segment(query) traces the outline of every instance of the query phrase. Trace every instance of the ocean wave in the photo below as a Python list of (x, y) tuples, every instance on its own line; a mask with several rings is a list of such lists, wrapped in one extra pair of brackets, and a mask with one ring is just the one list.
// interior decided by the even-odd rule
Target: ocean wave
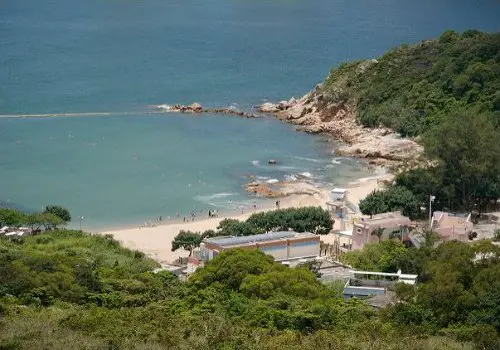
[(218, 193), (207, 195), (199, 195), (195, 197), (195, 201), (196, 200), (204, 202), (209, 202), (218, 199), (230, 197), (236, 195), (237, 195), (237, 193), (221, 192), (222, 193)]
[[(300, 169), (300, 168), (293, 166), (278, 166), (273, 169), (282, 170), (295, 170)], [(304, 169), (303, 167), (302, 169)]]
[(267, 180), (270, 178), (266, 176), (256, 176), (256, 179), (259, 180)]
[(341, 158), (335, 158), (330, 161), (334, 164), (339, 164), (337, 165), (342, 164), (340, 160), (339, 159)]
[(309, 172), (305, 172), (298, 174), (300, 175), (307, 178), (312, 178), (312, 174)]
[(315, 163), (320, 163), (321, 161), (317, 159), (310, 158), (297, 156), (294, 156), (295, 159), (302, 160)]
[(266, 181), (266, 183), (271, 184), (277, 183), (280, 181), (277, 179), (270, 179)]
[(255, 166), (260, 166), (260, 161), (258, 160), (252, 160), (251, 163)]
[(285, 175), (284, 177), (286, 181), (297, 181), (297, 177), (294, 175)]

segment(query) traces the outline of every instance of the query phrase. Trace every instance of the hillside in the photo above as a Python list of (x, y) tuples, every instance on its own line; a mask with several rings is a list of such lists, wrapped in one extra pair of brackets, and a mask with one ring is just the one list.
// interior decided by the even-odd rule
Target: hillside
[(344, 64), (331, 72), (323, 87), (326, 102), (332, 103), (346, 102), (356, 107), (359, 122), (364, 125), (373, 127), (381, 124), (395, 130), (405, 136), (415, 136), (421, 134), (439, 123), (452, 111), (458, 109), (473, 109), (478, 112), (488, 112), (495, 113), (497, 121), (500, 116), (500, 33), (490, 34), (473, 31), (466, 31), (462, 35), (449, 31), (442, 34), (439, 39), (424, 41), (416, 45), (403, 45), (394, 49), (378, 59), (367, 62)]
[(423, 152), (422, 147), (411, 139), (401, 139), (399, 135), (411, 137), (422, 135), (440, 124), (448, 115), (458, 113), (486, 114), (494, 120), (496, 125), (500, 124), (500, 33), (489, 34), (471, 30), (460, 34), (450, 31), (443, 33), (439, 39), (424, 41), (415, 45), (403, 45), (376, 59), (345, 63), (332, 70), (325, 82), (298, 100), (293, 99), (276, 104), (267, 103), (259, 107), (261, 111), (274, 113), (278, 118), (300, 126), (298, 129), (313, 133), (322, 132), (331, 134), (348, 144), (338, 151), (346, 155), (369, 158), (374, 163), (413, 161)]
[[(323, 350), (340, 349), (492, 349), (499, 345), (498, 271), (500, 251), (489, 243), (473, 246), (451, 241), (437, 249), (409, 249), (397, 242), (384, 242), (349, 258), (362, 268), (368, 266), (385, 271), (402, 268), (407, 272), (418, 273), (425, 277), (420, 289), (405, 288), (399, 293), (402, 303), (378, 312), (360, 300), (344, 300), (340, 293), (343, 283), (321, 284), (308, 267), (290, 268), (278, 263), (260, 251), (233, 250), (220, 254), (186, 282), (182, 282), (168, 272), (153, 273), (156, 263), (137, 252), (124, 249), (110, 237), (91, 235), (76, 231), (49, 231), (43, 234), (10, 241), (0, 237), (0, 349), (232, 349), (245, 350), (270, 349)], [(479, 251), (489, 254), (474, 264), (472, 258)]]

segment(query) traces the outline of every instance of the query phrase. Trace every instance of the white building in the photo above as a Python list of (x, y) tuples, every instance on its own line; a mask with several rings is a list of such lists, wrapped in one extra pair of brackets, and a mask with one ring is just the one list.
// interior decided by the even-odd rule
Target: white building
[(200, 247), (201, 259), (206, 261), (213, 259), (216, 255), (225, 250), (236, 248), (245, 249), (259, 249), (269, 255), (273, 256), (276, 261), (280, 261), (294, 259), (315, 257), (319, 256), (320, 250), (320, 237), (311, 233), (300, 233), (288, 231), (282, 231), (263, 234), (237, 237), (229, 236), (207, 238)]

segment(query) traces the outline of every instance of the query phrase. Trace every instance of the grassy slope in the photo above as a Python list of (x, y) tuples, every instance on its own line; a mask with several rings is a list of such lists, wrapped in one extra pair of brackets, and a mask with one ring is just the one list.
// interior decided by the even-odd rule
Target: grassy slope
[[(418, 334), (399, 329), (374, 317), (375, 313), (360, 302), (345, 302), (320, 283), (300, 287), (303, 282), (315, 277), (310, 272), (289, 270), (278, 264), (263, 262), (263, 253), (236, 253), (233, 258), (245, 264), (264, 264), (270, 268), (269, 280), (281, 285), (282, 293), (273, 288), (273, 296), (264, 298), (252, 296), (251, 288), (229, 291), (223, 281), (198, 289), (192, 285), (182, 283), (169, 273), (152, 274), (148, 272), (157, 264), (141, 254), (121, 247), (109, 237), (94, 236), (74, 231), (58, 231), (27, 238), (17, 243), (0, 238), (0, 349), (94, 349), (98, 348), (123, 349), (339, 349), (472, 349), (471, 343), (460, 343), (447, 337)], [(314, 325), (315, 332), (307, 331), (302, 324)], [(239, 264), (230, 264), (228, 273)], [(260, 277), (253, 277), (254, 285), (260, 281)], [(301, 296), (304, 292), (316, 297)]]
[(359, 122), (367, 126), (377, 126), (381, 124), (394, 129), (404, 135), (414, 136), (422, 133), (434, 125), (439, 124), (445, 115), (456, 109), (470, 109), (495, 114), (496, 121), (500, 120), (500, 33), (488, 34), (468, 30), (461, 35), (451, 32), (446, 32), (437, 40), (424, 41), (416, 45), (403, 45), (378, 58), (376, 64), (372, 61), (347, 63), (332, 71), (324, 85), (324, 89), (331, 102), (346, 101), (357, 106)]

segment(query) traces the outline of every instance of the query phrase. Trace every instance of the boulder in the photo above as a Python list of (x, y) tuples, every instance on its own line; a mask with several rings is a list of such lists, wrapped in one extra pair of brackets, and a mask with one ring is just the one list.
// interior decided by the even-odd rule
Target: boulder
[(203, 110), (203, 107), (198, 103), (192, 103), (189, 107), (188, 105), (188, 109), (191, 109), (192, 111), (199, 112)]
[(279, 110), (277, 106), (277, 105), (267, 102), (259, 106), (258, 107), (258, 111), (264, 113), (274, 113), (278, 111)]

